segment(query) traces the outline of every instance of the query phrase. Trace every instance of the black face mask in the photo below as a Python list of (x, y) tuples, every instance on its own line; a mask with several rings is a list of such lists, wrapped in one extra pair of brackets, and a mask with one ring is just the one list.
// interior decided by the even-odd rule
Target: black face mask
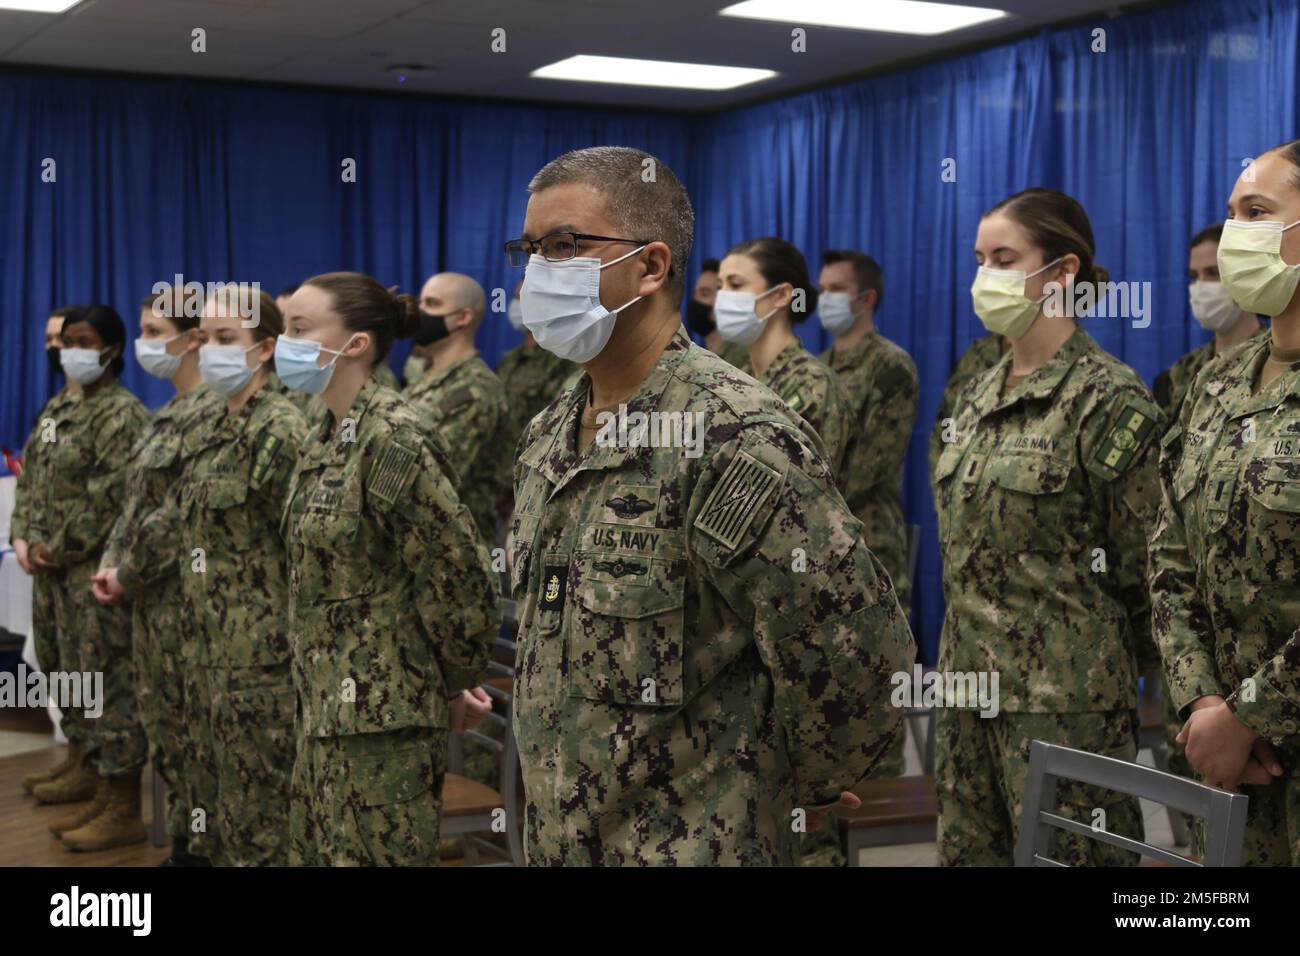
[(686, 318), (688, 328), (701, 336), (705, 336), (716, 330), (716, 324), (712, 315), (712, 306), (691, 298), (687, 303)]
[(62, 370), (60, 360), (60, 348), (51, 346), (46, 349), (47, 360), (49, 368), (51, 379), (58, 375), (62, 374)]
[(449, 330), (446, 321), (446, 315), (435, 315), (420, 309), (420, 326), (413, 339), (418, 345), (426, 346), (442, 339), (449, 335)]

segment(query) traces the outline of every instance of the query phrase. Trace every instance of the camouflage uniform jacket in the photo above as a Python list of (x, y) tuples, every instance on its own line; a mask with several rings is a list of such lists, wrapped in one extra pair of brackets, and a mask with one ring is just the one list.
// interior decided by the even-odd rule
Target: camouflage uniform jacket
[(469, 508), (483, 537), (490, 542), (496, 541), (495, 500), (506, 489), (500, 485), (499, 460), (501, 444), (507, 440), (508, 410), (504, 387), (479, 354), (473, 353), (444, 368), (431, 368), (414, 388), (406, 393), (406, 399), (428, 423), (435, 427), (454, 469), (451, 476), (460, 500)]
[(943, 437), (945, 420), (952, 417), (958, 399), (967, 382), (996, 365), (1002, 357), (1001, 336), (990, 335), (974, 340), (958, 361), (947, 381), (930, 438), (929, 453), (930, 473), (932, 477), (944, 446)]
[(945, 446), (935, 471), (945, 593), (948, 603), (938, 662), (939, 670), (999, 674), (1000, 709), (1011, 712), (1078, 712), (1136, 708), (1136, 662), (1155, 659), (1146, 586), (1148, 532), (1154, 525), (1159, 498), (1157, 464), (1160, 412), (1137, 374), (1104, 351), (1079, 327), (1045, 365), (1002, 395), (1011, 354), (966, 387), (955, 412), (958, 441)]
[(755, 374), (751, 358), (744, 367), (744, 371), (772, 390), (815, 429), (821, 438), (840, 487), (844, 488), (843, 460), (849, 427), (849, 409), (847, 400), (835, 373), (805, 349), (800, 342), (794, 342), (780, 352), (761, 376)]
[(309, 737), (343, 736), (417, 726), (447, 728), (447, 697), (478, 683), (500, 623), (497, 577), (470, 515), (456, 497), (444, 451), (417, 414), (397, 393), (370, 381), (359, 392), (336, 437), (332, 414), (320, 419), (302, 448), (282, 519), (290, 564), (289, 616), (295, 684), (300, 702), (299, 733)]
[(538, 346), (527, 347), (519, 345), (505, 354), (495, 371), (502, 383), (508, 404), (508, 418), (503, 440), (500, 444), (499, 485), (503, 493), (512, 486), (516, 447), (530, 420), (559, 395), (565, 383), (573, 373), (582, 371), (579, 367)]
[(125, 475), (130, 451), (148, 422), (149, 412), (129, 391), (116, 382), (105, 382), (55, 396), (47, 406), (26, 444), (23, 475), (18, 479), (11, 537), (26, 539), (31, 546), (44, 543), (53, 564), (61, 570), (99, 556), (126, 497)]
[(38, 505), (43, 504), (52, 480), (50, 469), (54, 459), (45, 446), (50, 443), (45, 440), (58, 432), (49, 430), (71, 403), (75, 393), (65, 387), (53, 395), (46, 403), (36, 417), (22, 452), (23, 472), (16, 480), (14, 505), (10, 520), (10, 540), (23, 539), (33, 545), (44, 539), (50, 532), (46, 530), (51, 521)]
[(179, 506), (182, 519), (181, 580), (186, 597), (194, 613), (200, 638), (182, 650), (183, 658), (192, 663), (225, 668), (285, 666), (290, 662), (287, 619), (288, 582), (284, 545), (278, 530), (291, 475), (306, 428), (301, 413), (288, 399), (263, 385), (233, 414), (222, 402), (214, 416), (186, 431), (182, 440), (183, 472), (179, 487)]
[(838, 484), (853, 513), (863, 522), (865, 540), (895, 581), (901, 596), (907, 594), (907, 531), (901, 496), (904, 463), (917, 411), (919, 380), (914, 362), (903, 349), (873, 331), (847, 352), (826, 351), (820, 358), (835, 371), (849, 405), (849, 434)]
[(790, 864), (797, 850), (791, 811), (834, 801), (888, 752), (899, 731), (901, 713), (889, 704), (889, 677), (912, 663), (914, 643), (883, 570), (862, 541), (861, 528), (835, 489), (826, 459), (772, 393), (678, 331), (628, 404), (630, 413), (700, 413), (705, 434), (701, 455), (691, 458), (679, 447), (633, 447), (593, 442), (581, 454), (574, 451), (588, 376), (534, 419), (522, 440), (510, 541), (512, 587), (520, 606), (514, 721), (527, 797), (525, 841), (533, 864)]
[[(1157, 403), (1165, 414), (1166, 428), (1177, 424), (1182, 404), (1193, 382), (1202, 369), (1216, 357), (1215, 344), (1212, 340), (1180, 357), (1170, 368), (1156, 376), (1153, 390)], [(1261, 327), (1252, 337), (1269, 335), (1268, 327)]]
[(1173, 700), (1182, 714), (1197, 697), (1224, 695), (1238, 718), (1277, 744), (1289, 737), (1278, 758), (1292, 776), (1300, 767), (1300, 619), (1300, 376), (1300, 362), (1255, 396), (1251, 389), (1270, 350), (1269, 336), (1251, 340), (1211, 362), (1198, 376), (1184, 403), (1178, 423), (1169, 429), (1162, 443), (1163, 506), (1151, 549), (1153, 618)]

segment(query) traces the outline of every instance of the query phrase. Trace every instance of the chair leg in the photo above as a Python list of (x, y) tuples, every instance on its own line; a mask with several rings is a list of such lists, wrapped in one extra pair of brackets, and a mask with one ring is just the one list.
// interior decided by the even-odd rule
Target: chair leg
[(151, 832), (151, 841), (153, 846), (158, 847), (164, 846), (167, 840), (166, 827), (166, 787), (156, 765), (152, 767), (152, 790), (153, 810)]
[[(1166, 806), (1166, 811), (1175, 845), (1180, 846), (1185, 846), (1189, 844), (1189, 836), (1186, 824), (1181, 812), (1175, 808)], [(1162, 739), (1158, 741), (1152, 741), (1150, 748), (1152, 755), (1153, 765), (1159, 770), (1170, 773), (1167, 744)]]

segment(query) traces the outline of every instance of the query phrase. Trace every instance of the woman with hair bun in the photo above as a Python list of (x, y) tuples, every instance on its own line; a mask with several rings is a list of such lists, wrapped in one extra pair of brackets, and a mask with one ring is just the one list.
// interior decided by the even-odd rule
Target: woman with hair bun
[(295, 865), (437, 865), (447, 733), (471, 728), (492, 705), (478, 683), (500, 624), (497, 578), (472, 518), (455, 493), (451, 466), (437, 438), (401, 396), (373, 380), (373, 366), (384, 359), (395, 337), (412, 335), (420, 323), (414, 298), (394, 295), (369, 276), (338, 271), (306, 280), (288, 303), (287, 332), (276, 347), (277, 374), (291, 388), (320, 395), (328, 409), (302, 447), (282, 522), (290, 570), (289, 614), (295, 685), (299, 699), (298, 748), (293, 770), (290, 860)]
[[(935, 481), (947, 606), (938, 664), (940, 674), (972, 674), (981, 692), (945, 701), (937, 716), (936, 759), (940, 861), (946, 865), (1005, 865), (1011, 863), (1018, 833), (1030, 745), (1035, 739), (1131, 761), (1136, 758), (1137, 665), (1155, 658), (1146, 577), (1147, 542), (1158, 507), (1157, 451), (1161, 414), (1138, 374), (1105, 352), (1066, 310), (1047, 307), (1057, 282), (1068, 305), (1083, 282), (1105, 282), (1105, 271), (1095, 264), (1092, 228), (1078, 201), (1052, 189), (1028, 189), (1001, 202), (981, 218), (974, 250), (979, 269), (972, 288), (973, 308), (990, 332), (1010, 339), (1010, 348), (996, 365), (968, 382), (956, 402), (954, 430), (937, 461)], [(1058, 814), (1138, 840), (1144, 835), (1138, 800), (1087, 786), (1060, 784)], [(1058, 830), (1049, 856), (1070, 865), (1133, 865), (1136, 855)]]

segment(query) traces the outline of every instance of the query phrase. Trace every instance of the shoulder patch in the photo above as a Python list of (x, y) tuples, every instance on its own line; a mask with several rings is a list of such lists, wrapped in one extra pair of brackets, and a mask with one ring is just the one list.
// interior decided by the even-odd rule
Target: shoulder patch
[(469, 402), (472, 398), (472, 391), (467, 387), (461, 387), (452, 391), (443, 402), (442, 406), (444, 411), (452, 411)]
[(1156, 426), (1156, 419), (1135, 404), (1128, 404), (1123, 410), (1098, 448), (1095, 457), (1098, 463), (1116, 472), (1123, 472)]
[(389, 506), (395, 504), (397, 498), (413, 477), (418, 460), (418, 453), (392, 441), (385, 447), (373, 465), (368, 478), (367, 489), (369, 495)]
[(702, 508), (694, 523), (695, 527), (712, 537), (729, 549), (737, 548), (762, 504), (783, 484), (784, 478), (779, 472), (745, 452), (741, 451), (734, 458), (718, 481)]
[(259, 485), (265, 478), (276, 458), (283, 443), (282, 439), (273, 435), (266, 435), (255, 454), (250, 480), (253, 485)]

